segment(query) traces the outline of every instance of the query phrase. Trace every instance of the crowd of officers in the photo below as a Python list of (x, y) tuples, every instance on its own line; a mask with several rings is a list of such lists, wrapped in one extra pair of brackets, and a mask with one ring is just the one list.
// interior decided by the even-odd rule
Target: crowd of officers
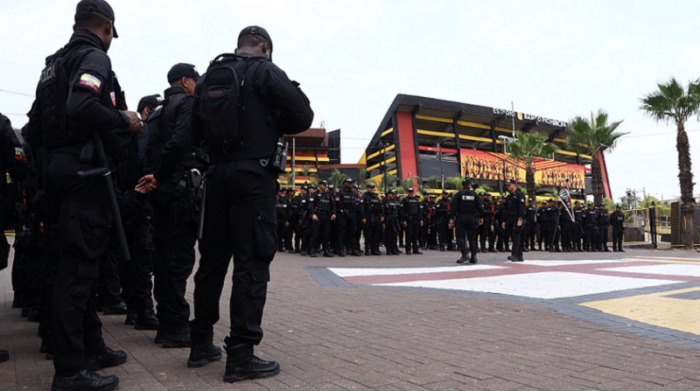
[[(422, 254), (422, 250), (458, 251), (455, 223), (454, 195), (444, 190), (440, 196), (426, 193), (421, 197), (408, 187), (406, 195), (400, 198), (397, 189), (390, 189), (384, 197), (380, 197), (374, 184), (368, 183), (364, 191), (350, 178), (346, 178), (339, 189), (322, 179), (317, 185), (305, 184), (298, 189), (281, 187), (276, 197), (278, 250), (314, 257), (321, 253), (326, 257), (341, 256), (381, 255), (380, 245), (385, 246), (385, 255), (399, 255), (404, 247), (405, 254)], [(586, 209), (576, 200), (572, 215), (561, 202), (550, 199), (538, 205), (529, 197), (522, 223), (522, 251), (579, 252), (610, 251), (608, 245), (608, 230), (612, 227), (612, 251), (623, 251), (622, 240), (624, 217), (619, 204), (611, 214), (602, 203), (596, 206), (589, 202)], [(512, 235), (503, 224), (508, 222), (507, 197), (492, 196), (488, 191), (478, 195), (481, 207), (473, 214), (476, 218), (476, 240), (474, 252), (511, 252)]]
[[(178, 63), (162, 76), (165, 92), (141, 98), (136, 112), (127, 109), (125, 97), (106, 53), (116, 35), (113, 8), (104, 0), (81, 0), (76, 7), (74, 31), (68, 43), (48, 58), (20, 142), (6, 118), (0, 115), (0, 172), (10, 171), (0, 199), (0, 212), (12, 211), (10, 220), (0, 213), (0, 225), (16, 232), (12, 279), (14, 294), (13, 307), (21, 309), (21, 315), (39, 324), (40, 350), (55, 366), (51, 390), (114, 390), (120, 382), (115, 375), (99, 375), (96, 371), (126, 363), (128, 354), (105, 345), (98, 310), (105, 315), (125, 315), (125, 324), (140, 330), (155, 330), (154, 343), (165, 348), (190, 348), (187, 367), (198, 368), (222, 358), (222, 349), (215, 345), (214, 326), (220, 319), (219, 304), (227, 272), (233, 258), (233, 286), (230, 298), (230, 332), (224, 340), (227, 358), (223, 381), (232, 382), (273, 376), (280, 372), (279, 363), (254, 356), (254, 347), (263, 340), (262, 319), (274, 250), (275, 183), (279, 168), (274, 166), (275, 148), (282, 135), (302, 132), (310, 127), (314, 114), (305, 93), (271, 60), (272, 40), (264, 27), (249, 26), (240, 31), (235, 52), (216, 57), (206, 74), (201, 76), (193, 64)], [(219, 83), (233, 91), (240, 107), (217, 110), (207, 89)], [(196, 242), (201, 255), (195, 277), (193, 310), (186, 298), (187, 281), (194, 271)], [(3, 157), (21, 161), (28, 174), (15, 176)], [(0, 269), (7, 265), (9, 246), (0, 236)], [(230, 75), (223, 81), (209, 73), (214, 66)], [(215, 137), (227, 137), (230, 142), (206, 143)], [(8, 351), (0, 350), (0, 362), (9, 359)], [(215, 111), (203, 119), (202, 112)]]

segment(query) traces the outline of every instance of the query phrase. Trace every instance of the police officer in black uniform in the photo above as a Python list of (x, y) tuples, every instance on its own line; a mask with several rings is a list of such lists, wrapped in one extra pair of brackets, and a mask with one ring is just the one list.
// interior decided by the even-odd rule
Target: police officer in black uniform
[(419, 198), (415, 195), (413, 187), (409, 187), (407, 196), (401, 200), (402, 210), (402, 215), (403, 219), (402, 224), (406, 232), (405, 247), (407, 255), (412, 254), (423, 254), (419, 249), (419, 241), (420, 229), (423, 224), (423, 210)]
[(382, 232), (381, 228), (384, 221), (383, 209), (381, 201), (375, 189), (376, 186), (372, 183), (367, 183), (367, 190), (362, 197), (362, 203), (363, 211), (362, 220), (364, 227), (365, 251), (364, 255), (381, 255), (379, 248)]
[(572, 243), (573, 241), (572, 248), (573, 251), (581, 252), (582, 250), (583, 226), (583, 209), (579, 201), (575, 201), (574, 212), (574, 222), (571, 229)]
[(193, 64), (179, 63), (171, 67), (167, 75), (170, 86), (164, 93), (163, 106), (150, 116), (146, 160), (146, 176), (142, 177), (136, 187), (138, 191), (154, 191), (152, 198), (154, 217), (154, 296), (157, 302), (158, 330), (155, 341), (165, 348), (190, 347), (190, 332), (189, 327), (190, 307), (185, 297), (187, 282), (194, 266), (200, 202), (200, 190), (202, 163), (196, 157), (201, 154), (192, 142), (191, 130), (193, 94), (199, 74)]
[(74, 32), (66, 46), (47, 59), (47, 66), (42, 73), (27, 129), (28, 142), (46, 147), (49, 151), (47, 166), (47, 188), (54, 220), (58, 222), (58, 265), (52, 305), (54, 341), (53, 352), (55, 372), (52, 390), (111, 390), (117, 387), (119, 381), (116, 376), (102, 376), (91, 371), (124, 363), (127, 357), (124, 351), (113, 351), (105, 346), (101, 332), (101, 325), (92, 296), (99, 273), (100, 264), (107, 256), (111, 234), (110, 227), (114, 217), (110, 205), (110, 195), (104, 179), (75, 175), (80, 171), (87, 173), (105, 164), (96, 158), (94, 136), (103, 138), (106, 152), (115, 160), (122, 156), (118, 137), (141, 131), (141, 122), (136, 113), (127, 111), (124, 96), (111, 69), (111, 62), (106, 53), (117, 34), (114, 28), (114, 11), (104, 0), (81, 0), (76, 9)]
[[(364, 215), (364, 206), (361, 204), (356, 213), (356, 226), (355, 233), (354, 248), (362, 255), (360, 241), (363, 234), (364, 224), (362, 220)], [(362, 203), (362, 196), (363, 194), (357, 182), (352, 185), (353, 190), (358, 198), (360, 198), (360, 202)]]
[[(12, 183), (8, 183), (3, 179), (3, 187), (14, 184), (15, 182), (24, 178), (28, 174), (27, 165), (27, 160), (21, 144), (16, 135), (9, 119), (0, 113), (0, 172), (9, 174)], [(8, 265), (8, 259), (10, 247), (3, 231), (0, 235), (0, 270), (5, 269)], [(17, 246), (16, 245), (15, 258), (13, 265), (13, 287), (16, 293), (21, 291), (27, 287), (16, 286), (18, 282), (15, 277), (16, 269), (21, 267), (19, 259)], [(0, 210), (0, 226), (5, 230), (8, 226), (8, 222), (4, 205)], [(21, 282), (24, 285), (28, 285), (30, 268), (28, 266), (21, 271), (22, 275)], [(0, 363), (9, 360), (9, 351), (0, 349)], [(23, 201), (13, 199), (2, 201), (15, 203)], [(19, 296), (28, 296), (34, 293), (24, 292)], [(24, 263), (32, 263), (29, 259), (25, 258)], [(17, 235), (15, 242), (17, 244)], [(19, 233), (19, 229), (15, 232)]]
[(564, 252), (572, 252), (572, 233), (573, 223), (572, 216), (566, 205), (562, 201), (559, 204), (559, 209), (560, 213), (559, 218), (559, 223), (561, 238), (561, 250)]
[(285, 232), (285, 247), (289, 253), (296, 253), (300, 252), (300, 226), (299, 222), (300, 216), (300, 197), (296, 196), (296, 190), (293, 186), (287, 189), (288, 219), (288, 224), (287, 229)]
[[(131, 256), (131, 261), (124, 264), (121, 276), (122, 293), (128, 309), (125, 324), (132, 325), (139, 330), (157, 330), (159, 323), (155, 314), (152, 296), (153, 283), (152, 279), (154, 250), (153, 237), (153, 211), (149, 196), (138, 193), (133, 189), (140, 178), (145, 174), (145, 159), (148, 139), (148, 126), (145, 122), (141, 133), (132, 137), (127, 148), (128, 158), (121, 164), (117, 173), (117, 186), (120, 196), (122, 217)], [(162, 99), (159, 95), (151, 95), (143, 97), (139, 102), (138, 110), (142, 120), (146, 121), (150, 113), (152, 113), (161, 105)]]
[(340, 195), (336, 188), (334, 184), (330, 183), (327, 187), (327, 190), (333, 200), (334, 204), (336, 208), (336, 220), (331, 221), (330, 225), (329, 240), (330, 245), (331, 253), (335, 255), (340, 255), (339, 246), (340, 237), (339, 239), (338, 220), (337, 221), (338, 214), (338, 206), (340, 202)]
[(537, 210), (537, 206), (535, 201), (530, 197), (528, 200), (528, 205), (526, 210), (526, 214), (525, 225), (523, 229), (523, 251), (535, 250), (535, 227)]
[(330, 233), (331, 223), (336, 220), (336, 211), (335, 202), (332, 195), (327, 190), (328, 182), (322, 179), (318, 185), (318, 190), (309, 203), (309, 212), (312, 218), (311, 233), (311, 242), (310, 246), (311, 250), (310, 256), (315, 258), (320, 246), (322, 248), (324, 257), (333, 257), (330, 247)]
[(503, 224), (503, 228), (508, 227), (513, 239), (511, 254), (508, 259), (514, 262), (523, 262), (522, 241), (521, 235), (526, 213), (525, 198), (523, 194), (519, 189), (515, 180), (510, 180), (508, 184), (508, 189), (509, 193), (506, 199), (505, 207), (507, 215), (507, 219)]
[(557, 223), (557, 212), (552, 199), (550, 199), (544, 207), (541, 212), (540, 219), (539, 218), (541, 232), (544, 242), (544, 247), (545, 251), (553, 251), (553, 244), (555, 236), (555, 232)]
[(620, 205), (618, 204), (615, 211), (611, 214), (610, 218), (610, 222), (612, 226), (612, 232), (613, 252), (624, 252), (622, 246), (622, 242), (624, 230), (624, 221), (625, 217), (623, 213)]
[(607, 244), (608, 240), (608, 231), (610, 224), (610, 215), (607, 209), (604, 204), (599, 204), (598, 207), (599, 211), (598, 218), (599, 246), (598, 251), (610, 252)]
[(439, 250), (444, 252), (451, 242), (451, 235), (449, 235), (449, 215), (450, 215), (452, 206), (449, 192), (443, 190), (441, 197), (436, 203), (434, 209), (435, 226), (437, 233), (439, 244)]
[(509, 241), (508, 231), (504, 227), (506, 226), (504, 224), (507, 220), (507, 215), (505, 207), (505, 198), (494, 197), (495, 210), (496, 230), (496, 247), (499, 252), (509, 252)]
[(536, 212), (537, 238), (538, 247), (537, 250), (539, 251), (543, 251), (543, 242), (546, 242), (545, 238), (545, 234), (546, 228), (545, 229), (546, 222), (546, 218), (544, 213), (547, 206), (547, 201), (542, 201)]
[(599, 211), (593, 207), (593, 203), (589, 201), (588, 208), (583, 212), (584, 230), (585, 235), (584, 240), (584, 250), (590, 252), (597, 252), (598, 250), (599, 239), (598, 228), (598, 217)]
[[(468, 262), (473, 264), (477, 263), (477, 249), (476, 232), (478, 224), (482, 224), (484, 211), (481, 198), (471, 189), (472, 183), (470, 178), (464, 178), (462, 181), (463, 189), (458, 192), (453, 196), (452, 207), (452, 214), (451, 218), (456, 230), (456, 238), (459, 250), (461, 251), (461, 258), (457, 260), (457, 263), (463, 263), (467, 261), (468, 251), (472, 254)], [(469, 249), (467, 250), (465, 238), (466, 233), (466, 238), (469, 242)]]
[(428, 193), (424, 193), (421, 203), (422, 208), (423, 212), (422, 223), (420, 228), (419, 243), (420, 248), (424, 250), (428, 250), (428, 232), (430, 228), (432, 207), (430, 202)]
[(486, 252), (487, 250), (486, 244), (488, 240), (488, 252), (496, 252), (495, 242), (497, 222), (495, 215), (495, 204), (489, 199), (491, 198), (490, 194), (486, 192), (482, 194), (482, 205), (484, 208), (483, 221), (479, 228), (480, 247), (482, 252)]
[(342, 190), (339, 193), (339, 202), (337, 206), (337, 222), (339, 234), (339, 252), (342, 257), (348, 254), (355, 256), (361, 256), (359, 250), (355, 248), (355, 238), (358, 214), (362, 207), (361, 198), (357, 196), (353, 188), (353, 178), (344, 178)]
[(383, 226), (384, 230), (384, 242), (387, 253), (387, 255), (397, 255), (401, 253), (397, 244), (397, 236), (400, 229), (401, 215), (402, 208), (397, 196), (398, 192), (397, 189), (391, 189), (384, 200), (382, 200), (384, 211), (384, 222)]
[[(224, 381), (229, 382), (273, 376), (279, 372), (279, 363), (254, 357), (254, 346), (261, 342), (263, 335), (261, 323), (270, 273), (270, 265), (276, 251), (275, 230), (275, 190), (278, 168), (273, 169), (270, 163), (276, 152), (278, 140), (282, 134), (299, 133), (309, 128), (313, 119), (313, 112), (305, 95), (271, 60), (272, 40), (264, 27), (250, 26), (242, 30), (239, 36), (234, 66), (240, 80), (245, 80), (245, 85), (240, 91), (240, 108), (238, 114), (239, 142), (223, 145), (206, 145), (211, 166), (207, 172), (203, 229), (199, 246), (201, 257), (195, 279), (194, 304), (195, 316), (191, 323), (192, 345), (188, 365), (197, 367), (218, 359), (222, 353), (212, 343), (214, 324), (219, 320), (219, 301), (230, 260), (233, 255), (233, 285), (230, 302), (230, 335), (225, 339), (227, 359)], [(207, 120), (195, 115), (192, 122), (193, 140), (198, 145), (209, 131), (202, 121)], [(193, 108), (194, 114), (198, 112), (203, 97), (196, 93)], [(229, 116), (235, 113), (221, 112), (220, 116)], [(207, 82), (207, 74), (201, 80), (202, 84)]]
[(300, 202), (300, 221), (302, 234), (301, 249), (301, 255), (304, 256), (310, 255), (311, 251), (310, 249), (311, 235), (311, 222), (312, 224), (311, 214), (309, 206), (310, 201), (313, 201), (313, 198), (316, 191), (316, 186), (312, 184), (302, 186), (302, 191), (307, 193), (302, 194)]

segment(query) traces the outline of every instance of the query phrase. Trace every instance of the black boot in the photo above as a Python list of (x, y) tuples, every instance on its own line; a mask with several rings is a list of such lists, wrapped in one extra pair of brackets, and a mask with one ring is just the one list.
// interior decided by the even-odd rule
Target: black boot
[(127, 355), (123, 350), (115, 351), (107, 347), (106, 346), (104, 351), (98, 354), (92, 355), (86, 355), (85, 360), (85, 366), (88, 370), (95, 371), (110, 367), (121, 365), (127, 361)]
[(9, 352), (6, 350), (0, 350), (0, 363), (3, 362), (8, 361), (9, 359)]
[(119, 383), (118, 377), (114, 376), (100, 376), (100, 375), (88, 370), (82, 370), (78, 373), (70, 376), (54, 376), (53, 383), (51, 389), (53, 391), (68, 391), (83, 390), (110, 391), (116, 389)]
[(220, 360), (222, 356), (222, 352), (220, 348), (213, 345), (213, 334), (204, 337), (198, 336), (194, 336), (190, 339), (192, 340), (192, 345), (189, 357), (187, 361), (187, 367), (192, 368), (198, 368), (207, 365), (208, 363)]
[(468, 255), (466, 251), (462, 251), (462, 255), (461, 256), (456, 262), (456, 263), (461, 264), (468, 261)]
[(111, 305), (103, 307), (102, 311), (104, 315), (123, 315), (127, 314), (127, 307), (126, 305), (123, 301), (118, 303)]
[(478, 262), (476, 253), (472, 253), (469, 262), (471, 264), (476, 264)]
[(124, 323), (125, 325), (134, 326), (136, 321), (137, 316), (137, 312), (129, 309), (126, 315), (125, 321)]
[(249, 344), (239, 344), (225, 348), (227, 353), (227, 358), (225, 372), (223, 379), (224, 382), (230, 383), (245, 380), (271, 377), (278, 374), (280, 370), (280, 366), (277, 362), (263, 360), (257, 357), (253, 353), (253, 346)]
[(134, 325), (135, 330), (158, 330), (159, 325), (159, 321), (153, 309), (138, 312)]
[(156, 338), (159, 338), (163, 348), (172, 348), (191, 347), (190, 332), (189, 327), (172, 332), (164, 332), (160, 330), (158, 332)]

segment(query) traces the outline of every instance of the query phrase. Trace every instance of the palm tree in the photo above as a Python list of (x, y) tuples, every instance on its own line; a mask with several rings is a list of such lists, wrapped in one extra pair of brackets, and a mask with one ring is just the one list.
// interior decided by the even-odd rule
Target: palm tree
[(340, 188), (341, 184), (343, 183), (344, 179), (348, 178), (348, 176), (337, 169), (335, 169), (329, 177), (328, 180), (329, 183), (334, 185), (336, 188)]
[(555, 145), (547, 141), (548, 137), (542, 133), (532, 132), (517, 132), (515, 140), (508, 145), (509, 149), (509, 155), (517, 161), (521, 160), (525, 163), (526, 169), (526, 186), (528, 196), (534, 199), (536, 198), (535, 169), (534, 158), (539, 157), (548, 157), (555, 153), (559, 148)]
[(306, 182), (312, 183), (316, 182), (310, 178), (312, 177), (316, 177), (316, 181), (318, 177), (316, 173), (312, 173), (311, 170), (311, 166), (309, 165), (304, 165), (303, 167), (302, 165), (301, 173), (303, 177), (304, 177)]
[(365, 187), (367, 183), (367, 175), (368, 173), (366, 168), (363, 167), (358, 169), (358, 177), (356, 182), (361, 189)]
[[(410, 172), (408, 177), (401, 181), (401, 186), (405, 189), (412, 188), (416, 188), (415, 184), (416, 180), (420, 180), (418, 176), (410, 176)], [(416, 189), (419, 190), (421, 189)]]
[(604, 195), (603, 180), (600, 157), (605, 151), (613, 150), (619, 138), (627, 134), (622, 132), (616, 132), (617, 127), (623, 122), (619, 121), (608, 124), (608, 114), (600, 109), (596, 116), (592, 111), (590, 121), (579, 116), (573, 119), (570, 124), (571, 135), (568, 136), (567, 141), (569, 148), (580, 154), (585, 153), (591, 155), (592, 159), (591, 164), (591, 171), (594, 200), (595, 204), (602, 204)]
[(427, 179), (426, 184), (426, 186), (431, 189), (436, 189), (441, 187), (441, 177), (439, 176), (431, 176)]
[(689, 83), (687, 91), (673, 78), (666, 84), (658, 84), (658, 90), (647, 95), (641, 99), (642, 103), (641, 109), (658, 121), (664, 121), (668, 123), (671, 119), (675, 122), (677, 129), (676, 146), (678, 154), (679, 179), (681, 192), (682, 214), (685, 220), (685, 249), (693, 249), (694, 233), (693, 226), (695, 201), (693, 195), (693, 179), (689, 140), (685, 128), (685, 123), (689, 117), (699, 114), (700, 110), (700, 79)]
[(463, 178), (461, 177), (449, 177), (451, 178), (447, 178), (447, 182), (450, 183), (454, 184), (453, 185), (458, 191), (462, 189), (462, 182)]

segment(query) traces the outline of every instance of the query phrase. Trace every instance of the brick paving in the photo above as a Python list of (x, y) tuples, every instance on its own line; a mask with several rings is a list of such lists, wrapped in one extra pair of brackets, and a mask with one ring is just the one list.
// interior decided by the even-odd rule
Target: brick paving
[[(123, 365), (103, 372), (120, 376), (120, 390), (328, 390), (378, 390), (397, 391), (486, 390), (491, 391), (700, 390), (700, 346), (697, 335), (647, 325), (579, 306), (577, 300), (536, 300), (511, 296), (441, 290), (354, 285), (327, 271), (326, 267), (426, 267), (453, 266), (458, 253), (429, 251), (423, 256), (385, 256), (333, 258), (307, 258), (279, 253), (274, 262), (264, 322), (265, 338), (255, 352), (262, 357), (280, 361), (283, 370), (274, 378), (230, 384), (222, 382), (224, 361), (191, 370), (185, 366), (189, 349), (162, 349), (152, 343), (154, 331), (138, 331), (123, 325), (123, 316), (103, 316), (105, 339), (109, 346), (127, 351), (130, 359)], [(0, 390), (49, 390), (53, 369), (40, 353), (35, 324), (19, 317), (19, 310), (11, 308), (12, 297), (9, 269), (0, 272), (0, 347), (11, 350), (11, 361), (0, 364)], [(697, 252), (632, 250), (623, 255), (630, 256), (698, 258)], [(223, 321), (216, 326), (215, 338), (220, 345), (227, 332), (227, 301), (221, 305)], [(621, 257), (618, 253), (569, 255), (573, 259), (613, 259)], [(480, 264), (500, 264), (506, 254), (480, 254)], [(527, 253), (540, 259), (564, 259), (568, 254)], [(687, 282), (683, 287), (698, 287), (699, 282)], [(227, 284), (225, 296), (231, 291)]]

